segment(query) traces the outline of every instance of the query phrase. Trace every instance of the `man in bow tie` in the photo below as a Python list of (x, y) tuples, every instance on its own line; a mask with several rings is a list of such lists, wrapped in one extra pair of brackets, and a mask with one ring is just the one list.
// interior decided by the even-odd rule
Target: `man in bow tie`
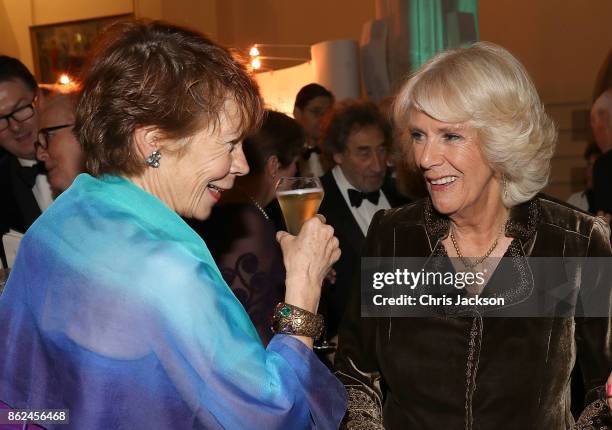
[(334, 97), (332, 93), (321, 85), (315, 83), (311, 83), (301, 88), (296, 96), (293, 114), (295, 119), (303, 127), (306, 137), (302, 156), (298, 161), (298, 165), (301, 176), (321, 176), (325, 171), (320, 158), (321, 151), (319, 145), (322, 119), (331, 108), (334, 102)]
[(339, 240), (342, 253), (340, 259), (334, 267), (336, 271), (336, 283), (323, 289), (322, 308), (326, 316), (328, 338), (333, 338), (336, 334), (349, 294), (358, 294), (359, 290), (351, 293), (352, 277), (360, 271), (360, 254), (370, 222), (377, 211), (408, 203), (408, 199), (398, 193), (388, 172), (388, 161), (392, 140), (392, 131), (390, 125), (375, 104), (367, 102), (347, 101), (338, 104), (329, 117), (323, 129), (323, 150), (336, 164), (334, 168), (320, 178), (325, 192), (319, 212), (325, 216), (328, 224), (334, 227), (335, 235)]
[[(0, 56), (0, 198), (2, 209), (0, 213), (0, 236), (10, 229), (24, 232), (52, 202), (51, 191), (44, 172), (44, 167), (37, 162), (35, 144), (37, 139), (38, 127), (37, 107), (39, 92), (36, 80), (24, 65), (17, 59), (6, 56)], [(3, 248), (1, 254), (5, 265)]]

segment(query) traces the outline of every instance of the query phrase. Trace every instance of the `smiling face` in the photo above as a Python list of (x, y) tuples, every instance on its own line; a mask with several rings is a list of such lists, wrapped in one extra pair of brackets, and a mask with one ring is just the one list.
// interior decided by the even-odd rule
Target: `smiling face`
[(347, 137), (345, 151), (333, 155), (334, 161), (339, 165), (350, 184), (358, 190), (364, 192), (371, 192), (379, 190), (383, 184), (386, 172), (388, 155), (388, 146), (385, 140), (385, 136), (379, 127), (375, 125), (367, 125), (354, 131)]
[(500, 199), (501, 184), (482, 152), (480, 139), (476, 130), (466, 125), (441, 122), (436, 120), (424, 113), (413, 109), (410, 115), (408, 129), (410, 133), (416, 165), (421, 169), (434, 206), (438, 212), (449, 216), (458, 215), (467, 215), (479, 210), (489, 203)]
[(169, 140), (161, 142), (160, 149), (162, 156), (159, 169), (148, 168), (150, 172), (158, 177), (153, 181), (157, 183), (155, 194), (180, 215), (201, 220), (208, 218), (213, 207), (219, 200), (223, 191), (232, 188), (236, 177), (247, 174), (249, 170), (242, 148), (240, 137), (240, 116), (237, 112), (236, 105), (232, 103), (227, 103), (216, 127), (203, 128), (192, 136), (183, 154), (164, 151), (164, 145), (171, 145), (178, 142)]
[[(37, 115), (35, 108), (31, 117), (20, 122), (12, 118), (8, 119), (8, 127), (0, 132), (0, 147), (19, 158), (30, 159), (35, 159), (35, 144), (37, 137)], [(16, 79), (0, 82), (0, 117), (10, 114), (33, 103), (36, 93), (29, 88), (21, 79)]]

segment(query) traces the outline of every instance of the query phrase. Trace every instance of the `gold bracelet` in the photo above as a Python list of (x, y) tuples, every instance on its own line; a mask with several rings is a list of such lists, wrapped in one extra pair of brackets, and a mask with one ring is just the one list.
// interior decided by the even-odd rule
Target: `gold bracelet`
[(322, 315), (318, 315), (292, 305), (280, 301), (276, 306), (273, 319), (272, 329), (274, 333), (311, 337), (311, 338), (316, 339), (320, 337), (324, 329), (324, 319)]

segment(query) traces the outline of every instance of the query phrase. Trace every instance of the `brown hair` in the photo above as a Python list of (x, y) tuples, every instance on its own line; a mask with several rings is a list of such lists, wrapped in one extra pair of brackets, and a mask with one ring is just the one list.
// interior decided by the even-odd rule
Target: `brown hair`
[(35, 93), (38, 87), (38, 85), (33, 75), (21, 61), (15, 58), (4, 55), (0, 55), (0, 82), (4, 82), (14, 80), (21, 80), (31, 91)]
[(291, 164), (300, 153), (304, 143), (305, 137), (303, 129), (296, 120), (282, 113), (271, 110), (267, 110), (260, 130), (256, 133), (246, 138), (243, 144), (243, 150), (250, 169), (250, 176), (262, 173), (269, 158), (274, 155), (278, 158), (281, 168), (285, 168)]
[(346, 148), (348, 140), (352, 133), (356, 132), (364, 127), (371, 126), (377, 126), (383, 134), (385, 144), (390, 146), (392, 142), (392, 131), (390, 122), (386, 120), (377, 105), (371, 102), (352, 100), (346, 100), (339, 103), (324, 117), (322, 127), (322, 142), (323, 150), (329, 157), (334, 154), (343, 152)]
[(113, 24), (101, 37), (85, 70), (81, 95), (77, 104), (75, 131), (84, 149), (87, 168), (93, 175), (112, 174), (139, 175), (147, 165), (134, 150), (132, 139), (135, 129), (140, 126), (153, 126), (159, 129), (166, 138), (179, 140), (190, 136), (211, 123), (216, 127), (227, 100), (236, 101), (241, 119), (241, 135), (250, 134), (258, 128), (263, 112), (262, 103), (257, 86), (246, 70), (244, 63), (236, 58), (226, 49), (216, 44), (200, 33), (162, 22), (137, 20)]

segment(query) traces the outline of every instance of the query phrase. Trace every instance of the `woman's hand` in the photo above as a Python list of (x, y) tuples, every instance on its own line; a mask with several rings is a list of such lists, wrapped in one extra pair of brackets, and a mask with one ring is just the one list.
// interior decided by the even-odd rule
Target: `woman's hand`
[(283, 258), (286, 270), (286, 289), (285, 302), (309, 311), (316, 314), (320, 297), (322, 283), (332, 266), (340, 257), (339, 241), (333, 234), (333, 228), (326, 224), (323, 216), (319, 215), (305, 222), (298, 235), (294, 236), (284, 231), (277, 232), (277, 239), (280, 244), (283, 254)]

